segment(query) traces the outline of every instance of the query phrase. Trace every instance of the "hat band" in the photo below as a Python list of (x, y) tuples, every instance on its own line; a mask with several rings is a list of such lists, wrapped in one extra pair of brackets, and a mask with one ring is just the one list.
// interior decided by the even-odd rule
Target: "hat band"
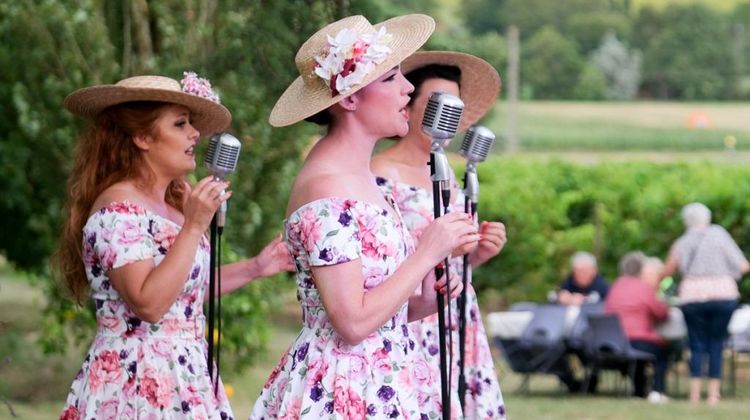
[(356, 86), (360, 85), (367, 75), (379, 64), (383, 62), (392, 51), (388, 45), (393, 38), (386, 30), (384, 26), (377, 32), (359, 33), (344, 27), (335, 37), (328, 36), (328, 43), (323, 54), (314, 57), (316, 63), (312, 73), (325, 81), (331, 91), (332, 97), (346, 93)]

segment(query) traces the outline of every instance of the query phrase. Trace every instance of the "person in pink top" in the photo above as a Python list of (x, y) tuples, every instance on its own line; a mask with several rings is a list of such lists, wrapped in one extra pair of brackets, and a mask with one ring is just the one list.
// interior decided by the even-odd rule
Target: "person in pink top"
[[(639, 251), (626, 254), (620, 261), (619, 268), (621, 274), (611, 287), (605, 302), (605, 312), (619, 315), (625, 333), (633, 348), (653, 354), (655, 358), (653, 390), (647, 395), (650, 402), (663, 402), (667, 400), (665, 394), (665, 378), (668, 361), (668, 350), (666, 341), (656, 332), (655, 325), (667, 320), (669, 307), (656, 296), (662, 266), (661, 261), (656, 258), (648, 258)], [(645, 363), (638, 362), (634, 379), (635, 396), (646, 397), (647, 379), (645, 373)]]

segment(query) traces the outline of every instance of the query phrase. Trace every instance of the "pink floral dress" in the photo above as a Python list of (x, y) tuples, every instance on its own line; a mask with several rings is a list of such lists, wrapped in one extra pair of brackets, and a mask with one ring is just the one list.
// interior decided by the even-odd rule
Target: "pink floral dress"
[[(357, 345), (348, 345), (333, 329), (312, 278), (311, 267), (333, 265), (360, 259), (364, 279), (363, 290), (370, 290), (389, 278), (411, 251), (411, 239), (398, 214), (370, 203), (342, 198), (325, 198), (306, 204), (290, 215), (285, 225), (288, 245), (297, 267), (296, 277), (298, 298), (303, 310), (303, 329), (270, 375), (249, 418), (258, 420), (285, 419), (359, 419), (372, 418), (433, 419), (439, 417), (440, 404), (432, 396), (436, 378), (421, 353), (414, 351), (415, 344), (407, 327), (407, 304), (403, 305), (388, 322)], [(353, 280), (342, 278), (342, 282)]]
[[(463, 413), (466, 419), (504, 419), (506, 414), (503, 399), (486, 334), (484, 330), (476, 293), (470, 283), (467, 290), (466, 337), (465, 348), (466, 352), (465, 375), (467, 386), (466, 398)], [(386, 195), (392, 195), (412, 236), (418, 241), (424, 229), (434, 220), (432, 192), (419, 187), (378, 177), (377, 182)], [(437, 314), (411, 323), (409, 328), (421, 351), (436, 371), (433, 375), (439, 375), (439, 339)], [(456, 300), (451, 300), (451, 308), (450, 333), (452, 337), (452, 395), (458, 395), (458, 356), (459, 352), (458, 327), (459, 312)], [(454, 182), (453, 189), (458, 192), (449, 210), (464, 211), (464, 195)], [(462, 257), (450, 259), (450, 268), (452, 275), (461, 278), (463, 271)]]
[(96, 310), (97, 332), (83, 365), (72, 385), (61, 419), (229, 419), (233, 417), (223, 386), (219, 385), (218, 397), (214, 396), (208, 373), (206, 358), (205, 321), (202, 308), (204, 293), (207, 287), (209, 260), (209, 244), (205, 236), (197, 251), (191, 271), (181, 294), (161, 320), (153, 324), (140, 320), (112, 287), (107, 274), (110, 270), (138, 261), (152, 259), (158, 266), (173, 243), (181, 226), (129, 202), (116, 202), (94, 213), (83, 228), (83, 258)]

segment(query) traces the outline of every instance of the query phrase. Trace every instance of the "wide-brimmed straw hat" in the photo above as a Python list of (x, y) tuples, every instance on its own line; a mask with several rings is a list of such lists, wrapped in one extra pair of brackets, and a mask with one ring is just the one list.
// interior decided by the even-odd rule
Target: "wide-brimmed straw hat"
[(411, 14), (393, 18), (373, 25), (363, 16), (351, 16), (327, 25), (309, 38), (300, 48), (294, 60), (300, 76), (289, 86), (276, 103), (269, 118), (269, 124), (278, 127), (290, 125), (326, 109), (340, 100), (364, 87), (400, 63), (424, 44), (434, 30), (435, 22), (430, 16), (418, 14)]
[(408, 77), (409, 73), (429, 65), (443, 65), (459, 67), (461, 73), (460, 80), (460, 97), (465, 105), (459, 130), (464, 130), (474, 124), (493, 107), (500, 91), (501, 81), (498, 72), (487, 61), (472, 55), (458, 52), (444, 51), (419, 51), (404, 60), (401, 65), (402, 72)]
[(222, 131), (228, 127), (231, 122), (231, 114), (227, 108), (220, 104), (218, 96), (212, 91), (210, 83), (205, 79), (198, 78), (193, 72), (186, 72), (182, 82), (167, 77), (151, 75), (137, 76), (124, 79), (113, 85), (100, 85), (79, 89), (67, 96), (64, 101), (65, 108), (75, 115), (89, 119), (95, 118), (107, 107), (128, 102), (141, 101), (155, 101), (182, 105), (189, 109), (191, 114), (192, 124), (203, 136), (207, 136)]

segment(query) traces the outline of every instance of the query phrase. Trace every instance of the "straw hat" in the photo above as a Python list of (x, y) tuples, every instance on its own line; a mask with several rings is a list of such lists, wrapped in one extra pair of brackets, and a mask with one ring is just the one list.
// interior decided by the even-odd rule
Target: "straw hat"
[(139, 101), (157, 101), (182, 105), (188, 108), (191, 113), (192, 125), (200, 132), (201, 136), (206, 136), (222, 131), (228, 127), (231, 121), (231, 113), (224, 106), (219, 103), (219, 98), (211, 89), (210, 81), (199, 78), (193, 72), (186, 72), (182, 83), (167, 77), (150, 75), (130, 77), (122, 80), (113, 85), (100, 85), (79, 89), (67, 96), (64, 101), (65, 108), (75, 115), (89, 119), (95, 118), (107, 107), (128, 102)]
[(460, 80), (460, 97), (465, 105), (459, 130), (464, 130), (478, 121), (494, 104), (500, 91), (501, 83), (500, 77), (494, 67), (484, 60), (472, 55), (458, 52), (442, 51), (420, 51), (405, 59), (401, 65), (402, 73), (408, 77), (409, 73), (429, 65), (445, 65), (458, 67), (461, 73)]
[[(364, 87), (400, 63), (424, 44), (434, 30), (435, 22), (430, 16), (417, 14), (411, 14), (393, 18), (373, 26), (364, 16), (351, 16), (332, 23), (321, 29), (309, 38), (300, 48), (294, 60), (300, 75), (285, 91), (275, 105), (269, 118), (269, 124), (278, 127), (287, 126), (313, 115), (327, 108)], [(355, 62), (361, 73), (363, 68), (368, 69), (361, 79), (340, 93), (330, 87), (335, 84), (319, 75), (317, 67), (327, 56), (336, 59), (329, 54), (332, 43), (339, 39), (351, 39), (352, 34), (366, 37), (382, 35), (383, 31), (388, 34), (378, 48), (387, 47), (385, 53), (379, 54), (382, 60), (367, 61), (371, 48), (366, 51), (365, 56), (366, 61)], [(346, 77), (342, 71), (332, 77)], [(382, 49), (374, 52), (383, 53)]]

